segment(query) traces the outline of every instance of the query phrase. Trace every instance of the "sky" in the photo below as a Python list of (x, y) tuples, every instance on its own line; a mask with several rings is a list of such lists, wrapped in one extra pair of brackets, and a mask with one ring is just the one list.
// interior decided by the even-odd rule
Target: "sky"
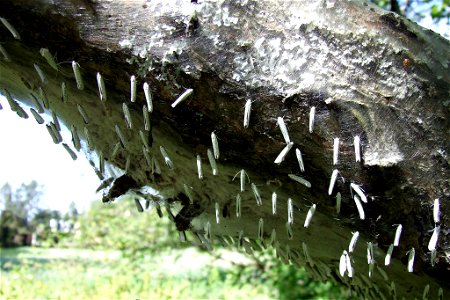
[[(77, 209), (84, 210), (88, 208), (91, 201), (100, 199), (101, 195), (96, 195), (95, 191), (100, 183), (99, 179), (85, 157), (80, 153), (74, 162), (61, 144), (54, 144), (44, 124), (40, 125), (36, 122), (27, 109), (26, 110), (29, 115), (29, 119), (22, 119), (9, 109), (9, 105), (4, 97), (0, 96), (0, 102), (4, 109), (0, 111), (0, 187), (8, 182), (13, 186), (13, 190), (23, 183), (28, 183), (34, 180), (45, 187), (40, 207), (59, 210), (64, 212), (68, 210), (69, 206), (72, 201), (77, 205)], [(63, 135), (67, 144), (73, 147), (71, 142), (70, 131), (65, 131)]]

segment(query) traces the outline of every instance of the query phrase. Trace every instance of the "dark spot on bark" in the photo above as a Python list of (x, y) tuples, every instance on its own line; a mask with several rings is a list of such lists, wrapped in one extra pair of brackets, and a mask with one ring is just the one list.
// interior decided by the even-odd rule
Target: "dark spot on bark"
[(126, 174), (124, 174), (113, 181), (112, 185), (108, 193), (103, 197), (102, 201), (104, 202), (108, 202), (115, 198), (116, 198), (126, 193), (129, 189), (136, 188), (139, 186), (137, 182), (130, 176)]
[(403, 20), (402, 20), (393, 13), (390, 13), (380, 16), (380, 20), (384, 23), (390, 28), (394, 31), (401, 33), (410, 38), (415, 38), (416, 40), (417, 36), (414, 32), (410, 31), (406, 25)]
[(229, 213), (228, 204), (226, 204), (223, 206), (222, 213), (223, 218), (227, 218), (229, 215)]
[[(196, 203), (192, 204), (188, 204), (183, 207), (174, 219), (175, 220), (175, 224), (178, 231), (185, 231), (189, 229), (190, 229), (192, 219), (200, 215), (203, 211), (203, 210), (200, 205)], [(183, 197), (187, 197), (183, 194), (179, 194), (185, 196)]]

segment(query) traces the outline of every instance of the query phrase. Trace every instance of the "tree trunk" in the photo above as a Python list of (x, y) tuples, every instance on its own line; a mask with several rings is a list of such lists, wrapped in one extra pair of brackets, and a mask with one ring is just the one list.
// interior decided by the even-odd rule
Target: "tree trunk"
[[(108, 201), (128, 191), (156, 206), (164, 204), (182, 234), (187, 230), (207, 248), (213, 237), (228, 243), (236, 243), (249, 251), (273, 245), (281, 259), (306, 267), (317, 279), (338, 281), (369, 298), (420, 297), (428, 289), (431, 298), (437, 298), (440, 289), (448, 295), (450, 290), (448, 218), (450, 208), (449, 111), (450, 98), (449, 41), (402, 18), (361, 1), (164, 1), (93, 1), (3, 0), (0, 4), (1, 16), (16, 29), (0, 28), (2, 52), (0, 85), (13, 110), (23, 117), (29, 114), (16, 101), (55, 116), (82, 139), (80, 152), (88, 157), (101, 178), (111, 178), (103, 200)], [(394, 246), (390, 265), (385, 266), (385, 255), (393, 241), (398, 223), (403, 225), (399, 246)], [(343, 253), (356, 230), (360, 234), (355, 250), (346, 257)], [(153, 106), (147, 125), (143, 113), (150, 110), (144, 92), (144, 83), (148, 84)], [(430, 252), (428, 245), (434, 228), (440, 228), (436, 250)], [(62, 142), (76, 155), (78, 146), (76, 137)], [(350, 262), (352, 270), (340, 276), (340, 258)], [(56, 125), (46, 124), (56, 143), (61, 143)], [(433, 219), (434, 199), (440, 199), (440, 220)], [(217, 138), (220, 154), (213, 151), (212, 132)], [(335, 211), (337, 194), (342, 198), (340, 212)], [(282, 135), (281, 120), (286, 124), (289, 137)], [(366, 258), (369, 246), (373, 244), (373, 257)], [(298, 158), (300, 152), (305, 167), (302, 172)], [(369, 202), (356, 205), (355, 197)], [(334, 187), (329, 186), (334, 174), (336, 179)], [(198, 175), (199, 158), (203, 176)], [(209, 163), (215, 155), (216, 167)], [(278, 200), (273, 211), (275, 192)], [(285, 157), (278, 154), (289, 149)]]

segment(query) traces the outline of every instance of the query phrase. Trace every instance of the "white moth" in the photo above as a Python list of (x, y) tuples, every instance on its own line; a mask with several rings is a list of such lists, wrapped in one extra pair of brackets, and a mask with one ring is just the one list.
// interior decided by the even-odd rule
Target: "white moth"
[(152, 156), (152, 174), (161, 174), (161, 170), (158, 160), (154, 157), (156, 156)]
[(212, 173), (214, 176), (218, 174), (218, 171), (217, 164), (212, 151), (208, 147), (207, 152), (207, 154), (210, 164), (212, 171)]
[[(273, 191), (271, 199), (272, 201), (272, 214), (275, 215), (277, 211), (277, 194), (278, 193), (274, 192)], [(288, 209), (288, 213), (289, 215), (289, 211)]]
[(238, 247), (242, 247), (243, 246), (244, 236), (244, 231), (242, 230), (239, 231), (238, 240)]
[(193, 93), (193, 89), (186, 89), (175, 101), (171, 104), (172, 108), (175, 108), (179, 103), (183, 101), (187, 98)]
[(242, 169), (237, 173), (236, 173), (232, 180), (234, 181), (234, 180), (239, 173), (240, 177), (240, 191), (242, 192), (246, 191), (245, 190), (246, 177), (245, 179), (246, 175), (249, 181), (250, 181), (249, 177), (245, 171), (246, 170)]
[(77, 86), (77, 87), (79, 90), (83, 90), (84, 89), (84, 85), (80, 70), (80, 66), (79, 65), (76, 61), (72, 61), (72, 67), (74, 74)]
[(49, 103), (48, 98), (47, 98), (45, 93), (42, 87), (39, 87), (39, 94), (43, 104), (46, 109), (49, 109)]
[(111, 160), (114, 160), (117, 155), (119, 152), (121, 145), (121, 143), (119, 142), (117, 143), (116, 143), (113, 149), (111, 156)]
[(391, 244), (388, 249), (385, 257), (385, 266), (386, 266), (390, 265), (392, 254), (394, 248), (394, 244)]
[(293, 238), (293, 233), (291, 225), (288, 221), (286, 224), (287, 235), (289, 240), (292, 240)]
[(59, 141), (51, 125), (47, 124), (46, 127), (54, 143), (57, 144), (59, 143)]
[(93, 142), (90, 135), (89, 131), (87, 127), (84, 127), (84, 132), (88, 146), (88, 148), (92, 151), (94, 147)]
[(316, 209), (316, 204), (313, 204), (310, 208), (308, 212), (304, 223), (304, 227), (307, 228), (309, 227), (311, 221)]
[(31, 108), (30, 110), (33, 116), (38, 124), (43, 124), (44, 122), (44, 120), (34, 108)]
[(143, 144), (143, 145), (145, 149), (149, 149), (150, 148), (148, 143), (148, 139), (147, 138), (142, 130), (139, 130), (139, 135)]
[(316, 109), (313, 105), (310, 110), (309, 121), (309, 132), (312, 133), (313, 131), (314, 126), (315, 112)]
[(147, 165), (147, 166), (151, 167), (152, 165), (152, 160), (148, 150), (144, 145), (142, 148), (143, 154), (145, 158)]
[(338, 163), (339, 147), (339, 138), (334, 138), (333, 147), (333, 165), (336, 165)]
[(296, 155), (299, 165), (301, 173), (305, 171), (304, 164), (301, 151), (297, 148), (296, 151)]
[(264, 229), (264, 222), (262, 218), (259, 219), (258, 230), (258, 236), (259, 240), (263, 241)]
[(407, 268), (408, 272), (412, 273), (415, 270), (413, 270), (415, 254), (415, 250), (416, 249), (412, 248), (411, 249), (409, 252)]
[(148, 112), (152, 112), (153, 110), (152, 95), (149, 86), (150, 85), (146, 82), (144, 82), (143, 86), (144, 94), (146, 99), (148, 110)]
[[(37, 111), (37, 112), (41, 114), (44, 113), (44, 109), (43, 106), (38, 98), (32, 94), (31, 93), (33, 103)], [(8, 97), (7, 98), (8, 100)]]
[(84, 122), (86, 125), (89, 124), (89, 118), (86, 112), (83, 107), (79, 104), (77, 104), (77, 108), (79, 112), (82, 117)]
[(99, 156), (99, 169), (101, 174), (104, 174), (105, 169), (104, 164), (105, 163), (104, 160), (104, 156), (102, 151), (100, 151)]
[(339, 272), (342, 278), (343, 277), (344, 277), (347, 270), (347, 261), (346, 263), (347, 252), (348, 251), (344, 250), (340, 258), (339, 265)]
[(346, 254), (346, 266), (348, 274), (348, 277), (352, 278), (353, 276), (353, 269), (351, 263), (350, 255), (348, 254)]
[(251, 183), (251, 187), (255, 197), (257, 205), (260, 206), (262, 205), (262, 202), (261, 197), (259, 191), (257, 187), (254, 183)]
[(194, 200), (194, 196), (192, 192), (193, 192), (193, 188), (187, 185), (188, 184), (183, 184), (184, 189), (185, 193), (188, 197), (190, 201), (190, 204), (193, 204)]
[(339, 191), (336, 195), (336, 211), (338, 215), (340, 213), (341, 205), (341, 195)]
[(395, 298), (396, 300), (396, 296), (397, 296), (395, 283), (393, 280), (391, 283), (391, 292), (394, 300)]
[(131, 102), (135, 102), (136, 100), (136, 89), (137, 85), (136, 78), (134, 75), (131, 75), (130, 80), (130, 100)]
[(163, 157), (166, 164), (169, 168), (170, 169), (174, 169), (174, 165), (167, 152), (163, 146), (160, 146), (160, 151)]
[(54, 123), (57, 130), (60, 131), (61, 131), (61, 127), (58, 119), (56, 113), (52, 111), (51, 113), (53, 121), (53, 123)]
[(365, 219), (365, 215), (364, 210), (360, 201), (359, 197), (356, 195), (354, 195), (354, 200), (355, 204), (356, 204), (360, 219), (363, 220)]
[(274, 246), (277, 240), (276, 234), (276, 230), (277, 229), (273, 228), (271, 234), (270, 241), (270, 245)]
[(333, 192), (334, 186), (337, 179), (337, 176), (339, 172), (336, 168), (335, 170), (333, 170), (330, 180), (330, 182), (328, 190), (328, 195), (331, 195)]
[(170, 220), (174, 222), (175, 221), (175, 217), (168, 203), (166, 203), (165, 206), (166, 211)]
[(0, 20), (3, 24), (10, 32), (15, 39), (20, 40), (20, 36), (16, 29), (4, 18), (2, 17), (0, 17)]
[(105, 87), (104, 81), (101, 74), (98, 71), (96, 76), (98, 87), (100, 100), (103, 102), (107, 100), (106, 88)]
[(367, 245), (367, 258), (368, 264), (372, 264), (374, 261), (373, 250), (373, 246), (372, 242), (368, 242)]
[(432, 250), (434, 251), (431, 251), (431, 255), (430, 260), (431, 265), (433, 268), (436, 262), (437, 251), (436, 250)]
[(306, 243), (304, 242), (302, 242), (302, 246), (305, 259), (312, 267), (314, 264), (314, 263), (311, 257), (310, 258), (308, 247)]
[(144, 211), (141, 203), (140, 203), (139, 199), (135, 198), (134, 197), (135, 204), (138, 212), (142, 213)]
[(360, 196), (362, 202), (363, 201), (364, 203), (368, 203), (366, 195), (365, 196), (364, 192), (359, 185), (352, 183), (350, 183), (350, 187)]
[(360, 138), (359, 136), (355, 136), (354, 139), (354, 146), (355, 156), (355, 160), (356, 162), (360, 162), (361, 161), (361, 157), (360, 148), (361, 150), (360, 142)]
[(38, 64), (34, 64), (34, 67), (36, 71), (42, 82), (43, 83), (47, 82), (46, 81), (46, 77), (43, 71)]
[(125, 103), (123, 103), (123, 110), (126, 124), (129, 129), (132, 129), (133, 126), (132, 121), (131, 115), (127, 104)]
[(440, 287), (438, 291), (438, 298), (439, 300), (443, 300), (444, 299), (444, 295), (442, 287)]
[(241, 215), (241, 198), (240, 194), (237, 194), (236, 199), (236, 217), (238, 217), (238, 219)]
[(251, 111), (252, 102), (249, 98), (246, 102), (244, 110), (244, 117), (243, 124), (244, 128), (248, 128), (249, 126)]
[(428, 250), (433, 251), (436, 249), (437, 242), (439, 237), (440, 230), (440, 226), (435, 226), (434, 230), (429, 242), (428, 246)]
[(440, 206), (439, 199), (435, 199), (434, 201), (433, 212), (433, 218), (435, 223), (439, 223), (440, 221)]
[(359, 237), (359, 232), (357, 231), (353, 233), (351, 240), (349, 244), (349, 251), (347, 252), (351, 253), (353, 252), (357, 241)]
[(369, 264), (369, 278), (370, 278), (372, 277), (375, 264), (373, 261)]
[(427, 284), (424, 289), (422, 297), (423, 300), (428, 300), (429, 293), (430, 287), (430, 286), (431, 285)]
[(291, 142), (289, 136), (286, 124), (285, 123), (283, 117), (278, 117), (277, 119), (277, 123), (280, 128), (282, 134), (285, 140), (286, 144), (289, 144)]
[(1, 52), (3, 56), (5, 61), (10, 61), (10, 58), (7, 52), (1, 44), (0, 45), (0, 52)]
[(116, 123), (115, 128), (115, 130), (121, 144), (124, 149), (126, 146), (125, 139), (121, 131), (119, 126)]
[(293, 145), (292, 141), (285, 146), (285, 147), (279, 154), (275, 160), (274, 163), (277, 164), (281, 164), (281, 162), (283, 162), (286, 156), (292, 147)]
[(216, 223), (219, 224), (220, 222), (220, 218), (219, 220), (220, 214), (219, 204), (217, 201), (215, 204), (215, 209)]
[(19, 105), (18, 104), (16, 111), (17, 115), (22, 118), (27, 119), (29, 116), (28, 115), (23, 108)]
[(58, 66), (55, 61), (52, 55), (48, 49), (46, 48), (41, 48), (40, 50), (40, 54), (45, 58), (47, 62), (51, 67), (57, 71), (58, 71)]
[(61, 96), (62, 102), (67, 102), (68, 100), (68, 95), (66, 86), (65, 82), (62, 82), (61, 84), (62, 98)]
[(399, 244), (400, 239), (402, 231), (402, 226), (400, 223), (397, 227), (396, 231), (393, 245), (396, 246), (400, 245)]
[(144, 128), (146, 131), (150, 131), (150, 118), (146, 105), (143, 105), (143, 112), (144, 124)]
[(311, 188), (311, 183), (303, 178), (293, 174), (288, 174), (288, 177), (297, 182), (309, 188)]
[(63, 140), (61, 135), (56, 126), (53, 122), (50, 122), (50, 125), (58, 141), (58, 143), (62, 142)]
[(77, 155), (75, 153), (67, 144), (64, 143), (62, 144), (65, 150), (66, 150), (73, 160), (76, 160), (77, 159)]
[(8, 90), (4, 89), (5, 95), (9, 105), (11, 109), (11, 111), (17, 111), (19, 105), (12, 97)]
[(181, 243), (182, 242), (186, 242), (187, 240), (186, 234), (185, 231), (179, 231), (179, 235)]
[(203, 178), (203, 173), (202, 169), (201, 156), (199, 155), (198, 154), (196, 158), (197, 164), (198, 177), (201, 181)]
[(290, 198), (288, 198), (287, 206), (288, 216), (288, 222), (289, 224), (293, 224), (294, 220), (293, 207), (292, 199)]
[(213, 131), (211, 134), (212, 145), (213, 147), (213, 151), (215, 159), (219, 159), (220, 154), (219, 149), (218, 140), (216, 135)]

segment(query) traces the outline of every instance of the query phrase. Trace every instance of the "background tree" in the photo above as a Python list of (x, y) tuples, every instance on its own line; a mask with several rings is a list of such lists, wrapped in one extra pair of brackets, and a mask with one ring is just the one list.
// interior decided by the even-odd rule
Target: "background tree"
[[(437, 26), (441, 26), (450, 25), (450, 1), (448, 0), (437, 1), (429, 0), (372, 0), (370, 1), (381, 7), (409, 18), (410, 19), (419, 23), (426, 17), (431, 17)], [(449, 36), (448, 31), (445, 35), (448, 39)]]
[(15, 190), (13, 190), (10, 184), (6, 183), (0, 190), (0, 205), (2, 208), (2, 212), (0, 218), (1, 237), (0, 240), (1, 246), (15, 246), (24, 244), (24, 236), (32, 234), (33, 227), (31, 222), (38, 211), (38, 207), (41, 195), (42, 195), (42, 187), (35, 181), (33, 181), (28, 184), (23, 184)]

